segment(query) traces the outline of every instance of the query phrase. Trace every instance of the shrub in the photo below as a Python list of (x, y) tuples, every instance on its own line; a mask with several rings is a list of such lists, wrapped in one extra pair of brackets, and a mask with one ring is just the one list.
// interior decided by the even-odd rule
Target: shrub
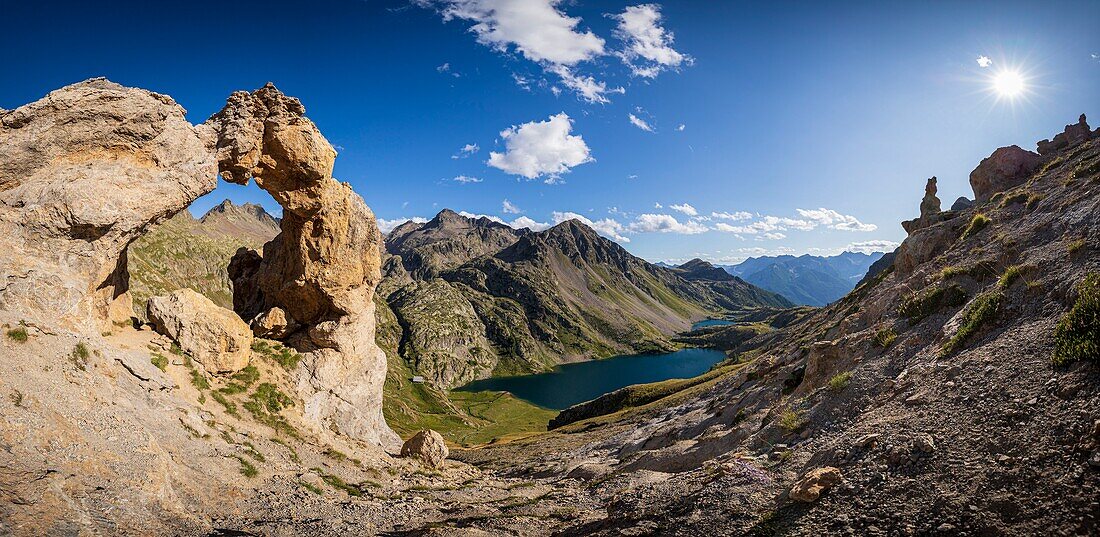
[(211, 386), (207, 378), (199, 371), (193, 368), (190, 372), (190, 379), (193, 386), (200, 391), (211, 388)]
[(299, 481), (299, 485), (311, 492), (317, 495), (323, 496), (324, 494), (323, 490), (320, 488), (310, 484), (303, 481)]
[(211, 395), (214, 400), (224, 407), (226, 413), (239, 419), (240, 415), (237, 410), (236, 404), (230, 401), (222, 394), (214, 390)]
[(18, 326), (18, 327), (7, 330), (6, 335), (9, 339), (15, 342), (20, 343), (25, 343), (29, 338), (28, 332), (24, 326)]
[(1082, 239), (1074, 240), (1067, 244), (1067, 250), (1070, 255), (1074, 255), (1087, 246), (1087, 242), (1083, 237)]
[(286, 407), (293, 406), (294, 402), (292, 398), (278, 390), (274, 384), (268, 383), (264, 383), (259, 385), (250, 397), (257, 402), (261, 404), (271, 413), (277, 413)]
[(787, 409), (781, 413), (778, 419), (778, 424), (780, 428), (789, 432), (794, 432), (805, 426), (806, 421), (801, 412), (791, 409)]
[(829, 380), (828, 385), (832, 391), (840, 391), (847, 387), (850, 382), (852, 376), (852, 372), (843, 372), (835, 375)]
[(897, 336), (896, 331), (892, 328), (884, 328), (877, 331), (873, 337), (872, 341), (874, 345), (886, 349), (896, 340)]
[(240, 465), (240, 469), (239, 470), (242, 475), (249, 478), (255, 477), (258, 473), (258, 471), (254, 465), (243, 457), (236, 455), (231, 456), (239, 461)]
[(984, 293), (975, 298), (965, 313), (961, 325), (956, 333), (943, 347), (941, 355), (949, 355), (959, 348), (968, 338), (974, 334), (984, 325), (994, 318), (1000, 310), (1005, 297), (1000, 289)]
[(153, 353), (150, 358), (151, 363), (155, 366), (162, 371), (166, 371), (168, 363), (168, 358), (161, 354), (157, 353)]
[(965, 240), (981, 231), (991, 223), (991, 219), (982, 213), (978, 213), (973, 216), (961, 237), (960, 240)]
[(301, 357), (296, 351), (277, 342), (265, 340), (257, 339), (253, 341), (252, 350), (277, 363), (286, 371), (291, 371), (296, 368)]
[(257, 368), (253, 365), (249, 365), (236, 373), (231, 377), (234, 381), (219, 389), (218, 391), (224, 394), (230, 395), (244, 392), (259, 379), (260, 374)]
[(1000, 207), (1004, 208), (1010, 205), (1027, 201), (1029, 194), (1025, 191), (1019, 191), (1011, 194), (1008, 194), (1001, 199)]
[(1022, 276), (1025, 269), (1025, 267), (1018, 265), (1012, 265), (1006, 269), (998, 281), (998, 287), (1003, 290), (1007, 289), (1018, 279)]
[(904, 299), (899, 309), (899, 314), (907, 318), (911, 325), (915, 324), (946, 307), (953, 307), (965, 303), (967, 296), (965, 290), (960, 286), (956, 284), (943, 287), (938, 287), (920, 294), (912, 293)]
[(1052, 361), (1058, 365), (1084, 359), (1100, 362), (1100, 273), (1090, 273), (1078, 286), (1078, 296), (1070, 311), (1059, 320), (1054, 333), (1055, 343)]
[(78, 369), (84, 372), (87, 368), (88, 359), (90, 354), (87, 347), (83, 342), (78, 342), (69, 356), (70, 362)]

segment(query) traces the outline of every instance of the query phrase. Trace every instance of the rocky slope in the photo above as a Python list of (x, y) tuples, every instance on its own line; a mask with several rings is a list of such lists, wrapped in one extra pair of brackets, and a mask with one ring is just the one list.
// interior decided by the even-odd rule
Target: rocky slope
[(544, 370), (563, 362), (604, 357), (617, 354), (667, 350), (674, 348), (668, 337), (690, 327), (691, 321), (732, 309), (790, 305), (787, 301), (713, 268), (695, 273), (658, 267), (636, 257), (577, 221), (568, 221), (541, 232), (514, 229), (484, 218), (474, 220), (445, 209), (428, 223), (401, 225), (386, 238), (386, 249), (392, 257), (384, 262), (385, 276), (380, 286), (403, 331), (400, 354), (419, 372), (441, 387), (451, 387), (492, 375), (525, 373)]
[(751, 284), (777, 293), (800, 305), (823, 306), (836, 300), (851, 291), (866, 273), (873, 263), (884, 255), (880, 252), (869, 254), (854, 252), (845, 252), (838, 255), (825, 257), (806, 254), (798, 257), (790, 255), (750, 258), (739, 264), (722, 267), (730, 273), (741, 277)]

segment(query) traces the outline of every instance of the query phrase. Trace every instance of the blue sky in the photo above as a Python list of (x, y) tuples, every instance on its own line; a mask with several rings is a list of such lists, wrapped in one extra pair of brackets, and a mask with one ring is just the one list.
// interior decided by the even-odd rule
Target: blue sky
[[(847, 2), (833, 6), (775, 2), (682, 1), (661, 3), (521, 0), (316, 1), (306, 2), (189, 2), (170, 6), (157, 3), (1, 2), (0, 10), (10, 22), (0, 34), (0, 107), (11, 109), (39, 98), (54, 88), (95, 76), (172, 95), (197, 124), (219, 109), (232, 90), (255, 89), (270, 81), (305, 104), (308, 114), (340, 153), (334, 175), (350, 183), (387, 225), (408, 216), (429, 218), (444, 207), (539, 226), (578, 214), (636, 254), (651, 260), (708, 259), (726, 263), (762, 253), (829, 253), (902, 241), (900, 220), (916, 216), (926, 177), (937, 175), (945, 208), (959, 195), (971, 196), (967, 174), (997, 147), (1015, 144), (1031, 149), (1085, 112), (1100, 124), (1100, 2)], [(278, 207), (255, 187), (223, 186), (191, 207), (199, 214), (225, 197)], [(1024, 79), (1024, 93), (1010, 100), (990, 90), (996, 72), (1017, 70)]]

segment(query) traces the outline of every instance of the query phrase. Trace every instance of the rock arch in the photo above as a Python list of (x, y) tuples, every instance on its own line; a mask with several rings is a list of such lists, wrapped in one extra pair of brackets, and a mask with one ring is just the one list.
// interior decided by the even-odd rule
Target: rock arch
[(248, 274), (256, 291), (254, 307), (280, 307), (303, 327), (287, 340), (303, 353), (297, 385), (306, 418), (320, 431), (332, 430), (373, 444), (392, 445), (398, 440), (382, 418), (381, 403), (386, 367), (385, 356), (374, 342), (373, 291), (379, 280), (379, 234), (372, 212), (350, 187), (331, 177), (336, 152), (310, 120), (299, 100), (284, 95), (270, 84), (254, 92), (233, 92), (223, 109), (198, 127), (187, 122), (184, 109), (169, 97), (96, 78), (56, 90), (40, 100), (0, 115), (0, 248), (0, 320), (11, 322), (25, 319), (66, 326), (92, 335), (131, 313), (125, 248), (150, 226), (172, 216), (215, 188), (218, 172), (230, 182), (245, 184), (252, 178), (284, 208), (282, 230)]

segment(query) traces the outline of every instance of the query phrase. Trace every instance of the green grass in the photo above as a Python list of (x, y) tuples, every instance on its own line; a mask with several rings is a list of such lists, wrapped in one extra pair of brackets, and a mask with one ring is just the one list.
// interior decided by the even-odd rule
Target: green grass
[(984, 260), (967, 265), (944, 267), (940, 273), (940, 279), (947, 280), (962, 276), (968, 276), (980, 281), (993, 276), (997, 275), (997, 269), (992, 261)]
[(8, 339), (18, 343), (25, 343), (29, 338), (28, 332), (25, 326), (19, 326), (18, 327), (7, 330), (6, 335)]
[(940, 311), (944, 308), (958, 306), (965, 303), (967, 296), (965, 290), (957, 284), (954, 284), (942, 287), (938, 287), (920, 294), (912, 293), (904, 298), (899, 310), (899, 314), (907, 319), (911, 325), (915, 325), (927, 317)]
[(1082, 238), (1067, 243), (1067, 251), (1070, 255), (1074, 255), (1085, 248), (1087, 245), (1086, 239)]
[(973, 236), (983, 230), (992, 222), (989, 217), (981, 213), (977, 213), (972, 218), (960, 238), (960, 240), (965, 240)]
[(169, 362), (167, 357), (161, 354), (157, 353), (153, 353), (150, 358), (151, 363), (155, 366), (162, 371), (166, 371), (167, 366)]
[(324, 495), (324, 491), (320, 488), (310, 484), (303, 481), (299, 481), (299, 485), (309, 491), (317, 495), (322, 496)]
[(872, 339), (874, 345), (884, 349), (890, 347), (897, 338), (897, 332), (892, 328), (883, 328), (876, 332)]
[(86, 371), (90, 353), (84, 342), (78, 342), (69, 356), (70, 362), (78, 369), (82, 371)]
[(237, 460), (240, 464), (239, 472), (244, 476), (248, 478), (252, 478), (258, 475), (258, 470), (252, 463), (243, 457), (236, 455), (232, 455), (233, 458)]
[(240, 419), (241, 417), (237, 409), (236, 404), (229, 400), (221, 393), (217, 391), (212, 391), (211, 396), (216, 402), (223, 406), (227, 414)]
[(1000, 207), (1003, 208), (1018, 203), (1023, 203), (1027, 201), (1029, 194), (1027, 191), (1018, 191), (1011, 194), (1006, 194), (1006, 196), (1001, 199)]
[(283, 393), (273, 383), (261, 383), (249, 398), (263, 405), (269, 413), (278, 413), (284, 408), (294, 406), (294, 402), (291, 397)]
[(301, 357), (295, 350), (285, 346), (274, 340), (255, 339), (251, 347), (253, 351), (274, 362), (281, 366), (285, 371), (293, 371), (297, 366)]
[(324, 482), (337, 489), (342, 490), (351, 496), (358, 497), (362, 496), (363, 494), (359, 487), (348, 483), (339, 477), (328, 473), (319, 468), (313, 468), (313, 471), (319, 475)]
[(289, 457), (292, 462), (300, 464), (301, 460), (295, 448), (288, 443), (284, 440), (278, 437), (271, 437), (270, 440), (275, 443), (281, 445), (289, 451)]
[(1100, 273), (1089, 273), (1077, 287), (1078, 296), (1073, 306), (1059, 321), (1055, 329), (1054, 338), (1055, 342), (1052, 360), (1056, 365), (1068, 363), (1080, 360), (1100, 361)]
[(1002, 290), (1006, 290), (1017, 280), (1022, 276), (1027, 269), (1027, 267), (1019, 265), (1013, 265), (1008, 267), (998, 280), (998, 288)]
[(247, 454), (254, 459), (259, 462), (266, 462), (266, 457), (256, 449), (254, 445), (250, 442), (245, 441), (242, 445), (246, 448), (246, 454)]
[(841, 391), (849, 385), (852, 376), (852, 372), (843, 372), (835, 375), (828, 381), (828, 386), (831, 391)]
[(807, 421), (804, 417), (802, 412), (791, 409), (786, 409), (778, 416), (778, 424), (780, 428), (788, 432), (795, 432), (801, 429), (806, 425)]
[(191, 369), (190, 376), (191, 383), (195, 388), (201, 392), (203, 390), (209, 389), (211, 386), (208, 379), (199, 371), (195, 369)]
[(950, 355), (960, 348), (966, 341), (970, 337), (976, 333), (984, 326), (993, 320), (1002, 308), (1005, 296), (1002, 290), (999, 289), (983, 293), (974, 299), (965, 312), (961, 325), (956, 333), (943, 347), (941, 351), (942, 356)]
[(259, 378), (260, 374), (257, 368), (253, 365), (249, 365), (236, 373), (231, 377), (232, 381), (217, 391), (229, 395), (246, 392)]

